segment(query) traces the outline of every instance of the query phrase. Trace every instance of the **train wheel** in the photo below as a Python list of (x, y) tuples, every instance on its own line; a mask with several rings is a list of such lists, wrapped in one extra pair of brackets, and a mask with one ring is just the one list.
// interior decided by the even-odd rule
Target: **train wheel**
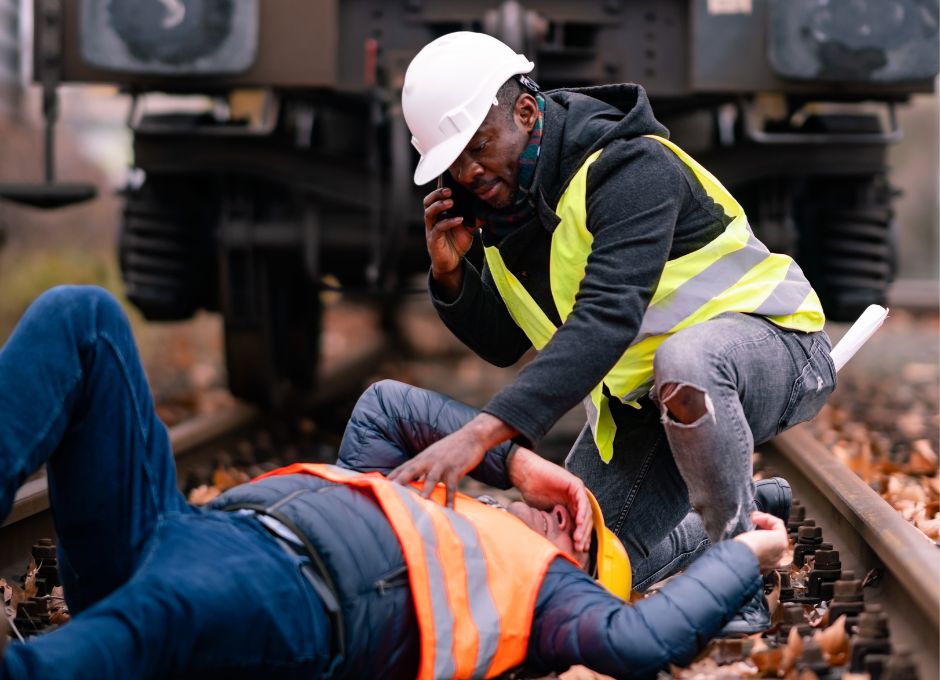
[(228, 252), (224, 266), (223, 311), (225, 319), (225, 347), (229, 389), (237, 397), (271, 406), (281, 406), (293, 399), (302, 396), (314, 388), (319, 352), (322, 310), (318, 289), (310, 284), (302, 263), (296, 252)]

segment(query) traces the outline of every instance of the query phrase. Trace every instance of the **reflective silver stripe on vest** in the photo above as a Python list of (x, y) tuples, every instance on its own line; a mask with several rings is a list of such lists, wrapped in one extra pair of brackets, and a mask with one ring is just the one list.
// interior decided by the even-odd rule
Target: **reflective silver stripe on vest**
[(345, 477), (352, 478), (360, 476), (362, 473), (349, 469), (333, 465), (328, 464), (324, 466), (329, 468), (330, 472), (340, 474)]
[[(636, 344), (652, 336), (665, 334), (708, 302), (736, 284), (748, 271), (768, 257), (770, 253), (760, 241), (750, 234), (745, 246), (721, 257), (702, 271), (685, 281), (667, 296), (647, 308), (642, 321), (640, 330), (632, 344)], [(790, 308), (795, 311), (796, 306)]]
[(454, 623), (447, 595), (442, 567), (437, 557), (437, 539), (429, 514), (421, 506), (410, 490), (397, 484), (391, 484), (411, 515), (413, 523), (423, 539), (423, 547), (428, 573), (428, 578), (434, 622), (435, 636), (435, 645), (433, 678), (452, 678), (455, 673), (455, 662), (453, 658), (453, 635)]
[(472, 678), (484, 678), (487, 670), (490, 666), (497, 650), (500, 636), (500, 619), (489, 589), (487, 564), (481, 549), (477, 531), (465, 518), (454, 512), (449, 512), (448, 517), (455, 532), (462, 542), (468, 583), (468, 597), (471, 614), (479, 634), (479, 643)]
[(789, 309), (791, 314), (796, 311), (812, 290), (810, 283), (806, 280), (805, 276), (796, 262), (792, 261), (789, 266), (787, 273), (784, 279), (754, 312), (755, 314), (769, 316), (778, 315), (788, 313), (779, 311)]

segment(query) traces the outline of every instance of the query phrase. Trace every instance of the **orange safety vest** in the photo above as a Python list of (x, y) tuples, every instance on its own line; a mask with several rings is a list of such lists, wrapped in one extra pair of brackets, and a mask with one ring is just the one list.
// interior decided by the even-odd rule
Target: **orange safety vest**
[(421, 649), (418, 680), (491, 678), (521, 664), (525, 659), (537, 595), (549, 564), (558, 556), (574, 561), (511, 514), (456, 493), (455, 510), (443, 507), (445, 488), (439, 484), (428, 501), (409, 488), (390, 482), (378, 473), (359, 473), (330, 465), (297, 463), (261, 475), (256, 480), (275, 475), (310, 474), (333, 482), (371, 490), (398, 538), (408, 569), (410, 586), (420, 631)]

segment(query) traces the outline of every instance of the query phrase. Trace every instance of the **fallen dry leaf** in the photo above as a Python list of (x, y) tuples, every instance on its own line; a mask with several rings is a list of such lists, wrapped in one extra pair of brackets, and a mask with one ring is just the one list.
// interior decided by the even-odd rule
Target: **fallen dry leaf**
[(771, 592), (766, 596), (771, 616), (772, 623), (776, 618), (779, 619), (778, 613), (781, 588), (781, 579), (779, 574), (775, 570), (774, 573), (775, 584)]
[(235, 468), (229, 467), (218, 467), (213, 473), (213, 485), (223, 492), (230, 488), (240, 485), (249, 481), (249, 478), (247, 474)]
[(764, 652), (768, 651), (770, 648), (763, 637), (759, 637), (755, 639), (749, 655), (749, 657), (754, 655), (755, 653)]
[(66, 609), (57, 609), (54, 611), (50, 612), (49, 621), (51, 625), (61, 626), (70, 621), (70, 615)]
[(940, 475), (934, 475), (933, 477), (921, 479), (926, 491), (936, 496), (940, 496)]
[(0, 579), (0, 591), (2, 591), (3, 599), (3, 604), (5, 612), (8, 618), (14, 616), (18, 602), (14, 602), (15, 593), (19, 586), (15, 587), (15, 584), (10, 584), (4, 579)]
[(755, 646), (751, 653), (750, 658), (762, 676), (767, 677), (775, 677), (781, 674), (781, 670), (783, 665), (784, 651), (784, 647), (769, 648), (765, 646), (761, 647)]
[(24, 599), (29, 599), (35, 597), (37, 593), (36, 579), (39, 568), (32, 556), (30, 558), (26, 574), (24, 578)]
[(55, 625), (63, 625), (70, 620), (70, 616), (64, 595), (64, 588), (61, 586), (55, 586), (52, 590), (49, 596), (50, 604), (49, 603), (50, 620), (50, 624)]
[(912, 443), (907, 468), (908, 473), (916, 475), (919, 474), (929, 475), (937, 472), (938, 458), (929, 440), (925, 439), (918, 439)]
[(832, 667), (843, 666), (848, 662), (849, 644), (849, 638), (845, 628), (846, 616), (843, 614), (831, 625), (823, 630), (815, 631), (814, 638), (819, 645), (829, 666)]
[(926, 503), (926, 495), (924, 489), (912, 479), (904, 475), (892, 475), (892, 479), (899, 480), (899, 487), (896, 491), (895, 496), (896, 500), (907, 500), (916, 503)]
[(915, 439), (923, 436), (926, 428), (926, 424), (922, 415), (915, 412), (908, 412), (902, 414), (896, 418), (895, 424), (901, 434), (909, 439)]
[(811, 556), (805, 556), (803, 567), (797, 567), (791, 560), (790, 569), (790, 574), (791, 586), (797, 596), (801, 596), (805, 591), (808, 585), (809, 578), (809, 574), (812, 569), (812, 560)]
[(23, 589), (17, 584), (13, 583), (9, 585), (11, 592), (9, 603), (6, 606), (7, 614), (9, 618), (15, 617), (19, 604), (28, 599)]
[(803, 642), (797, 627), (795, 626), (790, 629), (787, 640), (786, 646), (782, 648), (782, 655), (778, 669), (781, 674), (785, 674), (791, 671), (800, 657), (803, 651)]
[[(924, 505), (925, 518), (936, 518), (940, 513), (940, 499), (930, 499)], [(930, 490), (928, 487), (924, 486), (926, 492), (929, 494)]]

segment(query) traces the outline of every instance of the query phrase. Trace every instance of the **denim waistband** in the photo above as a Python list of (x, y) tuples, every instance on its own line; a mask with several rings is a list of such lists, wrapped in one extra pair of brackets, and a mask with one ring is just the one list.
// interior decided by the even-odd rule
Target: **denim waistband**
[(345, 659), (345, 630), (338, 591), (326, 567), (325, 563), (311, 543), (294, 527), (289, 519), (273, 508), (251, 504), (235, 504), (221, 509), (225, 511), (251, 517), (270, 534), (279, 547), (290, 555), (304, 558), (300, 571), (320, 598), (332, 621), (333, 634), (332, 635), (333, 658), (322, 678), (329, 678)]
[(340, 608), (337, 596), (325, 581), (324, 576), (317, 571), (315, 563), (311, 560), (301, 539), (288, 527), (282, 522), (276, 518), (253, 509), (241, 508), (235, 514), (251, 516), (263, 526), (272, 536), (277, 544), (287, 553), (305, 558), (305, 562), (301, 567), (301, 571), (322, 600), (328, 612), (333, 614)]

